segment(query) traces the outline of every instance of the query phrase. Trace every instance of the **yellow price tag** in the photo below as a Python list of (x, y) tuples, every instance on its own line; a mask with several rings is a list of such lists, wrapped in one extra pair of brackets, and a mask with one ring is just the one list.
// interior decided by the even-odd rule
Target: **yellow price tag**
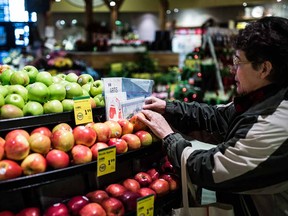
[(144, 197), (142, 197), (137, 199), (137, 216), (153, 216), (154, 212), (154, 195), (152, 194)]
[(90, 97), (88, 96), (85, 96), (81, 97), (77, 97), (73, 99), (74, 101), (74, 112), (75, 124), (77, 125), (82, 124), (89, 123), (93, 121), (92, 109), (91, 106)]
[(98, 151), (97, 164), (97, 177), (108, 174), (116, 171), (116, 146), (111, 146), (103, 149), (99, 149)]

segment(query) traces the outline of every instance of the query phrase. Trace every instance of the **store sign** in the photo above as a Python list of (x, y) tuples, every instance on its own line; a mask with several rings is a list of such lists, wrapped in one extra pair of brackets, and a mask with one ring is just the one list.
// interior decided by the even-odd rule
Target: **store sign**
[(97, 177), (105, 175), (110, 173), (115, 172), (116, 168), (116, 146), (111, 146), (103, 149), (99, 149), (98, 151), (97, 164)]
[(74, 101), (74, 112), (75, 124), (78, 125), (93, 122), (93, 118), (91, 105), (90, 98), (89, 96), (85, 96), (81, 97), (77, 97), (73, 99)]

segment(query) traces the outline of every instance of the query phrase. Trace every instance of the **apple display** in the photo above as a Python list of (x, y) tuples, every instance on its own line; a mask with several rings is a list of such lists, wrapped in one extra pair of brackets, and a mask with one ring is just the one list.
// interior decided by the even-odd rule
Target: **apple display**
[(134, 179), (139, 182), (140, 186), (143, 187), (149, 186), (152, 182), (152, 178), (151, 177), (148, 173), (141, 171), (139, 172), (134, 175)]
[(66, 99), (73, 99), (74, 97), (78, 97), (83, 95), (83, 91), (81, 86), (77, 83), (71, 82), (72, 83), (68, 83), (65, 85), (66, 93)]
[(154, 200), (156, 199), (157, 195), (155, 191), (148, 187), (141, 187), (138, 191), (138, 192), (141, 196), (142, 197), (148, 196), (150, 195), (154, 195)]
[(70, 216), (68, 208), (64, 203), (56, 203), (48, 207), (45, 211), (43, 216)]
[(105, 105), (105, 99), (103, 95), (101, 94), (99, 94), (93, 97), (93, 98), (95, 102), (97, 107), (104, 107)]
[(61, 85), (63, 84), (56, 83), (51, 84), (48, 88), (50, 93), (50, 100), (55, 100), (53, 99), (61, 101), (65, 99), (66, 97), (66, 91), (65, 86)]
[(98, 190), (91, 191), (86, 194), (86, 196), (89, 200), (91, 202), (101, 204), (105, 199), (109, 198), (109, 196), (107, 192), (105, 190), (97, 189)]
[(122, 134), (122, 129), (120, 125), (117, 121), (111, 120), (106, 120), (104, 123), (108, 125), (111, 131), (111, 136), (109, 137), (114, 138), (120, 138)]
[(136, 150), (141, 148), (141, 143), (140, 139), (137, 135), (133, 134), (125, 134), (123, 135), (122, 135), (121, 139), (125, 140), (126, 141), (128, 146), (128, 150)]
[(106, 142), (110, 139), (111, 135), (111, 131), (110, 127), (106, 124), (102, 122), (98, 122), (94, 123), (90, 123), (86, 126), (89, 127), (90, 127), (95, 130), (95, 131), (97, 135), (97, 142)]
[(0, 161), (3, 159), (5, 154), (4, 145), (2, 145), (4, 146), (0, 145)]
[[(97, 106), (95, 101), (91, 96), (90, 99), (91, 108), (96, 108)], [(90, 95), (88, 94), (87, 94), (88, 96)]]
[(169, 182), (164, 179), (160, 178), (155, 180), (149, 185), (149, 189), (150, 188), (156, 192), (157, 196), (159, 196), (160, 197), (165, 195), (168, 194), (170, 189)]
[(169, 189), (170, 191), (174, 191), (178, 189), (179, 189), (180, 185), (180, 181), (179, 177), (176, 176), (176, 175), (164, 173), (165, 174), (161, 174), (160, 177), (161, 178), (166, 180), (167, 182), (168, 180), (169, 185)]
[(105, 216), (107, 215), (105, 210), (100, 204), (96, 203), (90, 203), (86, 205), (79, 211), (79, 216)]
[(40, 208), (36, 207), (28, 207), (21, 210), (21, 211), (16, 214), (16, 216), (40, 216), (42, 215), (41, 212)]
[(87, 127), (83, 125), (78, 125), (73, 129), (73, 133), (76, 145), (77, 144), (81, 144), (90, 147), (94, 144), (95, 144), (97, 138), (97, 134), (96, 134), (95, 130), (90, 127)]
[(162, 159), (160, 163), (161, 163), (160, 169), (161, 167), (161, 172), (164, 173), (174, 173), (176, 172), (173, 166), (169, 160), (167, 156), (166, 156), (163, 158)]
[(46, 71), (42, 71), (37, 74), (35, 82), (40, 82), (44, 84), (48, 87), (49, 86), (53, 83), (53, 79), (51, 73), (50, 73)]
[(145, 118), (146, 118), (144, 114), (141, 112), (138, 113), (133, 115), (129, 120), (133, 125), (134, 129), (133, 133), (134, 131), (134, 133), (140, 130), (147, 130), (148, 127), (142, 122), (138, 119), (138, 115), (140, 115), (144, 117)]
[(65, 152), (61, 150), (55, 149), (53, 149), (49, 151), (46, 156), (47, 165), (53, 168), (54, 169), (59, 169), (68, 167), (70, 163), (70, 159), (68, 153)]
[(125, 188), (122, 184), (118, 183), (111, 183), (113, 184), (109, 184), (106, 188), (105, 191), (107, 192), (109, 196), (116, 197), (118, 197), (122, 195), (127, 189), (128, 188)]
[(22, 129), (15, 129), (10, 131), (5, 135), (5, 139), (6, 141), (11, 138), (15, 137), (20, 134), (24, 136), (27, 140), (29, 139), (30, 135), (26, 130)]
[(10, 84), (12, 85), (16, 85), (16, 84), (24, 86), (27, 86), (29, 84), (30, 80), (28, 75), (26, 71), (16, 71), (11, 75), (10, 80)]
[(46, 171), (47, 166), (47, 162), (45, 158), (42, 154), (36, 153), (31, 153), (26, 157), (25, 157), (23, 161), (21, 162), (21, 166), (24, 175), (31, 175), (39, 173), (42, 173)]
[(72, 127), (67, 123), (64, 122), (60, 123), (56, 125), (52, 128), (52, 135), (55, 131), (60, 130), (66, 130), (72, 132), (73, 131)]
[(50, 93), (48, 88), (44, 83), (38, 82), (36, 82), (27, 86), (28, 94), (28, 99), (31, 101), (36, 101), (40, 103), (43, 103), (49, 100), (50, 97)]
[(5, 211), (0, 211), (0, 216), (15, 216), (15, 214), (11, 211), (7, 210), (3, 210)]
[(98, 150), (101, 149), (109, 147), (107, 143), (101, 142), (97, 142), (92, 146), (90, 148), (92, 152), (92, 159), (95, 160), (98, 158)]
[(102, 80), (98, 80), (94, 81), (91, 85), (90, 90), (90, 95), (94, 97), (97, 95), (101, 94), (103, 93), (104, 85)]
[(8, 86), (4, 86), (0, 85), (0, 96), (1, 94), (4, 98), (8, 93)]
[(13, 69), (9, 68), (8, 68), (2, 72), (1, 75), (1, 81), (2, 85), (8, 85), (10, 84), (10, 80), (11, 76), (15, 71)]
[(56, 130), (54, 133), (52, 130), (52, 136), (51, 140), (52, 146), (53, 148), (67, 152), (71, 150), (73, 147), (75, 143), (74, 137), (72, 131), (61, 129), (63, 130)]
[(27, 139), (24, 135), (20, 134), (17, 135), (6, 140), (4, 147), (6, 158), (9, 159), (18, 161), (22, 160), (27, 157), (30, 151), (30, 147), (29, 143)]
[(43, 115), (44, 113), (44, 109), (42, 104), (38, 102), (34, 101), (29, 101), (24, 105), (23, 110), (24, 117), (25, 116), (34, 116)]
[(76, 146), (75, 144), (71, 151), (73, 164), (84, 164), (92, 161), (92, 153), (90, 148), (84, 145), (77, 144)]
[(76, 73), (72, 72), (68, 73), (65, 77), (65, 80), (69, 82), (77, 82), (78, 76)]
[(35, 66), (31, 65), (28, 65), (24, 66), (22, 70), (27, 72), (27, 73), (29, 77), (29, 83), (34, 83), (36, 80), (37, 75), (39, 72), (39, 71)]
[(16, 94), (8, 94), (5, 98), (5, 104), (11, 104), (16, 106), (20, 108), (21, 110), (24, 106), (25, 102), (24, 100), (20, 95)]
[(82, 89), (84, 89), (90, 96), (89, 90), (90, 92), (91, 83), (87, 83), (83, 85), (82, 84)]
[(141, 195), (137, 192), (131, 191), (127, 190), (129, 191), (125, 191), (124, 194), (123, 194), (119, 197), (117, 198), (124, 204), (125, 212), (127, 212), (136, 211), (137, 203), (137, 199), (141, 197)]
[(159, 178), (160, 174), (158, 170), (155, 168), (150, 168), (150, 169), (146, 171), (151, 177), (153, 181)]
[(7, 86), (7, 91), (8, 89), (7, 95), (10, 94), (17, 94), (21, 96), (23, 98), (25, 102), (28, 100), (28, 92), (27, 88), (21, 85), (11, 85)]
[(139, 138), (141, 142), (141, 146), (148, 146), (152, 144), (152, 136), (148, 131), (142, 130), (140, 130), (134, 133), (139, 137)]
[(74, 109), (74, 100), (72, 99), (65, 99), (61, 101), (63, 108), (64, 113), (66, 111), (73, 111)]
[(137, 180), (130, 178), (126, 179), (122, 182), (122, 184), (123, 186), (129, 190), (135, 192), (137, 192), (140, 188), (141, 187), (139, 182)]
[(102, 205), (105, 210), (107, 215), (120, 216), (124, 216), (125, 212), (125, 210), (124, 206), (120, 200), (116, 198), (112, 197), (108, 197), (110, 198), (104, 200), (102, 203)]
[(5, 104), (5, 100), (2, 94), (0, 92), (0, 107), (4, 105)]
[(38, 127), (32, 130), (30, 134), (31, 135), (35, 133), (40, 133), (49, 137), (50, 139), (52, 136), (52, 132), (48, 127), (44, 126), (39, 126), (41, 127)]
[(66, 204), (70, 213), (70, 214), (74, 216), (79, 215), (80, 210), (89, 203), (89, 199), (85, 196), (78, 195), (80, 196), (75, 196), (70, 199), (67, 203), (68, 204)]
[(62, 113), (63, 111), (63, 107), (62, 103), (58, 100), (54, 99), (55, 100), (50, 100), (44, 103), (43, 107), (44, 111), (44, 114), (55, 113)]
[(127, 119), (119, 119), (118, 122), (120, 125), (122, 129), (122, 135), (127, 134), (132, 134), (134, 129), (134, 127), (132, 123)]
[(116, 146), (116, 153), (119, 154), (124, 153), (128, 151), (128, 145), (126, 141), (120, 138), (110, 138), (107, 144), (109, 145), (107, 146)]
[(0, 109), (0, 119), (7, 119), (23, 117), (24, 115), (23, 110), (18, 107), (14, 105), (10, 104), (7, 104), (3, 105)]
[(22, 175), (22, 169), (20, 165), (16, 162), (12, 160), (6, 159), (2, 160), (0, 160), (0, 168), (1, 172), (0, 173), (0, 181), (3, 180), (11, 179), (19, 177)]
[(39, 133), (34, 133), (29, 137), (28, 141), (30, 145), (30, 150), (31, 150), (36, 153), (40, 153), (40, 154), (44, 155), (48, 153), (51, 147), (51, 141), (49, 137), (43, 134)]
[(88, 83), (92, 83), (94, 81), (93, 77), (89, 74), (83, 74), (79, 75), (79, 76), (77, 80), (77, 83), (82, 86)]

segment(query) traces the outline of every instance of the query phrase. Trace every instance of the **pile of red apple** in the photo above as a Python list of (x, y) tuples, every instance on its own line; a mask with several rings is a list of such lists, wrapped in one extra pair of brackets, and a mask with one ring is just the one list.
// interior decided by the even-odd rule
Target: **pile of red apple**
[(56, 125), (51, 129), (44, 126), (36, 128), (29, 132), (23, 129), (17, 129), (7, 132), (4, 138), (0, 137), (0, 181), (19, 177), (23, 175), (31, 175), (44, 172), (50, 169), (59, 169), (67, 167), (71, 165), (88, 163), (97, 159), (99, 149), (105, 148), (112, 146), (116, 146), (116, 154), (120, 154), (147, 146), (151, 145), (155, 138), (141, 122), (137, 120), (137, 114), (130, 119), (121, 119), (117, 121), (109, 120), (102, 122), (93, 122), (82, 125), (78, 125), (72, 128), (68, 123), (60, 123)]
[(46, 71), (40, 71), (35, 67), (31, 65), (26, 65), (21, 69), (16, 71), (8, 66), (6, 67), (1, 66), (0, 73), (0, 119), (4, 119), (17, 118), (25, 116), (37, 116), (50, 113), (59, 113), (67, 111), (72, 111), (74, 108), (74, 97), (89, 96), (92, 108), (105, 106), (105, 102), (102, 94), (103, 92), (103, 84), (102, 80), (96, 80), (89, 74), (84, 74), (78, 75), (72, 72), (68, 74), (62, 74), (52, 75)]
[[(109, 184), (108, 186), (103, 189), (98, 189), (89, 192), (85, 195), (77, 195), (65, 201), (56, 203), (45, 209), (43, 215), (46, 216), (66, 216), (70, 215), (75, 216), (95, 216), (116, 215), (120, 216), (126, 213), (136, 211), (137, 203), (137, 199), (146, 196), (153, 195), (155, 200), (166, 195), (167, 194), (176, 190), (180, 187), (180, 183), (179, 178), (175, 175), (167, 173), (162, 173), (154, 168), (149, 169), (149, 170), (136, 173), (133, 177), (125, 179), (122, 182)], [(41, 214), (40, 208), (34, 207), (28, 207), (15, 214), (17, 216), (28, 216), (26, 215), (40, 216)], [(14, 215), (14, 214), (10, 211), (10, 215)]]

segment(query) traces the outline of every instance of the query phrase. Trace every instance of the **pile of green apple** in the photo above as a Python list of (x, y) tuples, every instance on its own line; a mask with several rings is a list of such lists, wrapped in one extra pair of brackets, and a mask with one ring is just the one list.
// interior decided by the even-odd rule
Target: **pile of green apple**
[(105, 103), (103, 95), (103, 84), (102, 80), (96, 80), (89, 74), (84, 74), (78, 75), (74, 73), (52, 75), (46, 71), (40, 71), (35, 67), (31, 65), (26, 65), (20, 70), (14, 70), (8, 67), (4, 69), (0, 75), (0, 119), (4, 119), (17, 118), (25, 116), (36, 116), (51, 113), (59, 113), (67, 111), (72, 111), (74, 108), (74, 102), (73, 98), (83, 96), (90, 96), (91, 106), (92, 108), (105, 106)]

